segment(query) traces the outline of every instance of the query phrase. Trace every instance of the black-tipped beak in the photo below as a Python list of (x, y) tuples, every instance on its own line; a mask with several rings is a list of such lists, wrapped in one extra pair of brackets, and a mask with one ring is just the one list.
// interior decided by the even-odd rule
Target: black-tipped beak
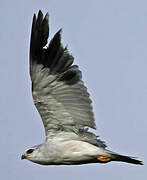
[(25, 156), (23, 154), (21, 157), (21, 160), (25, 159)]

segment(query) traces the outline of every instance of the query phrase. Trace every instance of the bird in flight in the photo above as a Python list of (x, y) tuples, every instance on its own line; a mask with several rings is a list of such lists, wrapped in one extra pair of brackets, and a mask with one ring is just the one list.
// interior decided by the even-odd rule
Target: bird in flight
[(107, 163), (113, 161), (118, 161), (142, 165), (142, 161), (138, 160), (134, 157), (122, 155), (111, 151), (106, 148), (106, 144), (97, 137), (94, 133), (90, 132), (88, 128), (96, 129), (95, 121), (92, 109), (92, 102), (82, 79), (81, 71), (77, 65), (73, 65), (74, 58), (69, 52), (61, 43), (61, 29), (56, 33), (48, 45), (47, 42), (49, 34), (48, 13), (44, 16), (40, 10), (37, 16), (34, 14), (32, 25), (31, 39), (30, 44), (30, 73), (32, 84), (32, 94), (35, 105), (42, 119), (44, 125), (46, 137), (45, 141), (41, 144), (32, 147), (26, 150), (21, 157), (21, 159), (26, 159), (42, 165), (75, 165), (91, 163)]

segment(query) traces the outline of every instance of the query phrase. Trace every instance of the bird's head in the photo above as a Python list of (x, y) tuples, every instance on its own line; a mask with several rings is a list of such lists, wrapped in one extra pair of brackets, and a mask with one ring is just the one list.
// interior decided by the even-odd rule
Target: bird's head
[(33, 160), (34, 159), (36, 155), (35, 156), (36, 152), (36, 147), (32, 147), (28, 149), (24, 151), (24, 152), (21, 157), (22, 161), (24, 159)]
[(41, 152), (44, 152), (45, 148), (44, 150), (44, 146), (40, 145), (35, 145), (37, 146), (34, 146), (25, 150), (21, 157), (22, 161), (24, 159), (26, 159), (35, 163), (42, 164), (47, 164), (47, 159), (48, 158), (44, 157), (44, 153)]
[(40, 159), (42, 155), (42, 153), (40, 153), (40, 151), (41, 143), (40, 145), (36, 145), (32, 147), (25, 150), (21, 157), (22, 160), (25, 159), (35, 162), (39, 160), (37, 159)]

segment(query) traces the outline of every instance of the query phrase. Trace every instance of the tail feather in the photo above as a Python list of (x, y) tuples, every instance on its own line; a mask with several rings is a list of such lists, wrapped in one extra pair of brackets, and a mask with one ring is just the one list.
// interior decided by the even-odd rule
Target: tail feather
[(115, 158), (111, 160), (116, 161), (118, 161), (130, 163), (138, 165), (143, 165), (143, 162), (139, 160), (135, 159), (135, 157), (128, 156), (116, 154), (112, 154), (114, 157)]

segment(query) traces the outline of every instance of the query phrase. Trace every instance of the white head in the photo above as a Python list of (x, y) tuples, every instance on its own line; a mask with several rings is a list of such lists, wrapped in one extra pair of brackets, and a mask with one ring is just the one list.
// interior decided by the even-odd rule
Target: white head
[(40, 149), (41, 147), (41, 145), (36, 145), (38, 146), (34, 146), (26, 150), (25, 151), (21, 157), (22, 161), (24, 159), (26, 159), (33, 162), (40, 164), (46, 164), (46, 162), (44, 162), (45, 158), (44, 159), (44, 154), (42, 153)]

